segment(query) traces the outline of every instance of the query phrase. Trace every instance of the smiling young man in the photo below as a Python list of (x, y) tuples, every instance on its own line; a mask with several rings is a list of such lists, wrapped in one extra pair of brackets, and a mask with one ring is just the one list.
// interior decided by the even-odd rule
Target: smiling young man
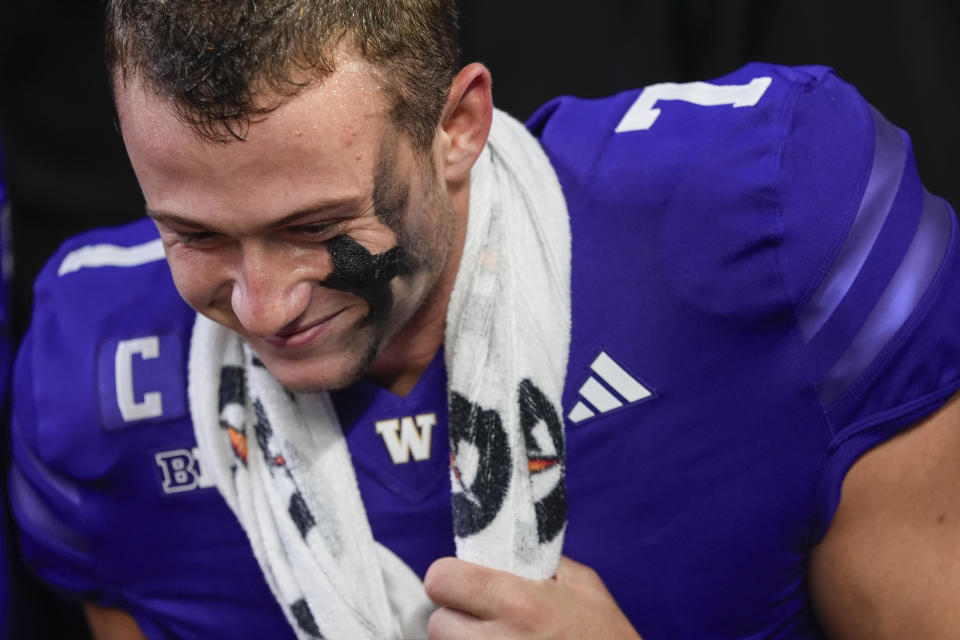
[(663, 84), (592, 102), (563, 97), (544, 106), (524, 128), (492, 107), (489, 72), (479, 63), (457, 69), (453, 4), (440, 1), (190, 2), (116, 0), (111, 6), (108, 40), (120, 126), (151, 220), (83, 236), (67, 244), (39, 278), (33, 327), (17, 362), (11, 495), (27, 558), (47, 582), (83, 600), (98, 638), (320, 637), (815, 638), (951, 637), (958, 625), (960, 404), (951, 398), (960, 382), (960, 271), (955, 215), (919, 183), (907, 138), (826, 69), (751, 65), (711, 83)]
[[(129, 153), (147, 199), (147, 214), (156, 222), (179, 292), (193, 308), (241, 334), (280, 382), (295, 390), (341, 388), (366, 375), (405, 395), (439, 348), (449, 298), (463, 242), (470, 161), (482, 147), (485, 131), (471, 132), (464, 138), (439, 137), (430, 150), (416, 149), (389, 118), (389, 103), (376, 68), (346, 47), (337, 55), (335, 72), (285, 101), (265, 119), (248, 128), (243, 144), (213, 143), (171, 115), (168, 100), (152, 94), (134, 74), (122, 80), (117, 105)], [(459, 80), (456, 90), (481, 94), (490, 89), (484, 69), (475, 66)]]

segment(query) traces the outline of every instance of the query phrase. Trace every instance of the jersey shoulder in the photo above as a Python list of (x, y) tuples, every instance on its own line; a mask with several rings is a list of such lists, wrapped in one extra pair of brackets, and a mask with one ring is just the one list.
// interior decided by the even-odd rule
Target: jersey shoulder
[(118, 447), (125, 440), (109, 436), (112, 432), (146, 424), (167, 422), (186, 417), (185, 376), (186, 351), (194, 314), (176, 292), (156, 230), (150, 221), (143, 220), (121, 227), (92, 231), (68, 240), (46, 265), (36, 280), (31, 324), (17, 357), (14, 376), (14, 427), (17, 437), (47, 464), (73, 477), (92, 478), (105, 471), (120, 453)]
[(824, 67), (793, 68), (753, 63), (726, 76), (707, 82), (663, 83), (596, 100), (562, 97), (544, 106), (529, 122), (557, 171), (570, 209), (576, 264), (578, 253), (586, 265), (605, 256), (602, 239), (644, 247), (629, 258), (642, 268), (665, 274), (668, 288), (720, 314), (766, 313), (773, 308), (798, 304), (849, 223), (851, 203), (869, 171), (873, 129), (869, 107), (855, 89)]
[(790, 166), (791, 175), (811, 186), (825, 181), (849, 184), (846, 176), (835, 177), (825, 169), (831, 165), (861, 165), (868, 154), (872, 128), (869, 106), (856, 90), (825, 67), (791, 67), (754, 63), (727, 75), (705, 82), (661, 83), (600, 99), (557, 98), (543, 106), (527, 124), (536, 133), (560, 176), (569, 199), (594, 198), (624, 206), (662, 204), (665, 200), (680, 197), (684, 205), (724, 202), (724, 198), (739, 200), (760, 188), (768, 189), (767, 198), (776, 197), (777, 182), (788, 145), (800, 146), (809, 154), (825, 148), (834, 152), (830, 162), (824, 163), (822, 155), (812, 155), (806, 165)]
[[(826, 452), (817, 533), (825, 531), (846, 470), (862, 453), (935, 410), (960, 384), (960, 303), (953, 292), (960, 281), (960, 256), (956, 215), (945, 201), (925, 191), (907, 134), (876, 111), (855, 88), (823, 67), (789, 68), (756, 63), (708, 83), (660, 84), (600, 100), (558, 99), (544, 106), (529, 123), (556, 168), (571, 212), (574, 289), (592, 292), (580, 313), (581, 325), (611, 327), (611, 317), (623, 323), (621, 342), (632, 343), (647, 334), (658, 336), (645, 358), (660, 355), (676, 369), (676, 353), (658, 353), (677, 331), (677, 343), (692, 344), (714, 326), (743, 335), (726, 367), (732, 377), (758, 366), (757, 357), (778, 344), (787, 359), (768, 363), (767, 374), (791, 369), (790, 389), (809, 397), (815, 423), (805, 428), (824, 428)], [(624, 291), (637, 301), (634, 314), (623, 312)], [(716, 353), (718, 336), (698, 354)]]
[[(184, 543), (190, 523), (165, 496), (199, 486), (201, 477), (191, 448), (195, 446), (186, 397), (186, 356), (194, 314), (177, 296), (153, 223), (145, 220), (122, 227), (92, 231), (68, 240), (44, 267), (35, 284), (35, 298), (31, 324), (16, 358), (12, 396), (11, 438), (13, 457), (9, 490), (24, 557), (41, 578), (64, 593), (95, 600), (127, 583), (134, 571), (155, 586), (162, 574), (148, 553), (126, 558), (117, 548), (134, 549), (150, 540), (159, 558), (168, 546)], [(188, 495), (187, 500), (206, 499)]]
[(791, 315), (810, 359), (811, 381), (825, 407), (833, 408), (857, 386), (866, 387), (882, 352), (897, 332), (914, 326), (927, 307), (920, 300), (941, 293), (955, 243), (956, 217), (947, 203), (924, 190), (908, 135), (884, 118), (851, 86), (825, 67), (791, 68), (754, 63), (711, 82), (659, 84), (600, 100), (560, 98), (544, 106), (529, 122), (558, 172), (571, 212), (575, 269), (578, 253), (586, 268), (612, 254), (606, 243), (627, 243), (641, 249), (625, 258), (647, 274), (663, 274), (663, 293), (677, 293), (695, 306), (719, 315)]
[(562, 178), (569, 178), (564, 188), (597, 186), (612, 196), (626, 190), (631, 199), (636, 197), (635, 182), (641, 174), (650, 174), (650, 178), (642, 178), (644, 186), (669, 191), (676, 182), (653, 182), (689, 172), (706, 172), (751, 150), (755, 164), (777, 160), (755, 154), (763, 150), (775, 151), (791, 133), (791, 117), (800, 105), (798, 98), (807, 93), (832, 93), (831, 98), (845, 108), (863, 101), (852, 87), (839, 81), (828, 67), (791, 67), (754, 63), (714, 80), (682, 83), (667, 82), (630, 90), (605, 98), (588, 100), (564, 95), (544, 104), (526, 124), (537, 135)]

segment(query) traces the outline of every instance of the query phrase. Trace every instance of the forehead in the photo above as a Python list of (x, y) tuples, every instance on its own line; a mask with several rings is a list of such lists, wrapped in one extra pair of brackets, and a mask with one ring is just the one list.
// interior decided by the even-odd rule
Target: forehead
[(182, 215), (235, 215), (249, 209), (263, 215), (281, 215), (304, 205), (299, 200), (314, 198), (346, 199), (369, 193), (384, 139), (396, 139), (395, 127), (390, 121), (387, 95), (372, 66), (358, 58), (341, 59), (335, 72), (283, 101), (276, 110), (253, 120), (245, 132), (245, 139), (214, 142), (203, 138), (188, 124), (178, 118), (168, 100), (151, 92), (134, 76), (117, 82), (116, 99), (124, 142), (149, 207)]

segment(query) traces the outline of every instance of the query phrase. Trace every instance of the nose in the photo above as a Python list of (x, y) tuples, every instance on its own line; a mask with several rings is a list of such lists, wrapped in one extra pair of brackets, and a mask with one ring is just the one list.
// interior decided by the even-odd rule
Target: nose
[(269, 251), (256, 250), (244, 251), (242, 266), (234, 278), (231, 295), (231, 304), (234, 315), (247, 333), (262, 338), (274, 335), (293, 323), (305, 313), (310, 302), (311, 286), (308, 280), (298, 276), (297, 269), (278, 256), (271, 256)]

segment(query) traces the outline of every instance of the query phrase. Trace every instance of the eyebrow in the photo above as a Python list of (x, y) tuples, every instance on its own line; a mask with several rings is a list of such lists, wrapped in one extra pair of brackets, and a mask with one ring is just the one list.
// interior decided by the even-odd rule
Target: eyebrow
[[(270, 223), (267, 228), (273, 229), (285, 226), (312, 215), (322, 214), (350, 207), (358, 208), (360, 198), (345, 198), (321, 202), (309, 205)], [(145, 211), (146, 215), (155, 221), (166, 224), (172, 224), (195, 229), (208, 229), (208, 226), (184, 216), (161, 210), (155, 210), (148, 207)]]

